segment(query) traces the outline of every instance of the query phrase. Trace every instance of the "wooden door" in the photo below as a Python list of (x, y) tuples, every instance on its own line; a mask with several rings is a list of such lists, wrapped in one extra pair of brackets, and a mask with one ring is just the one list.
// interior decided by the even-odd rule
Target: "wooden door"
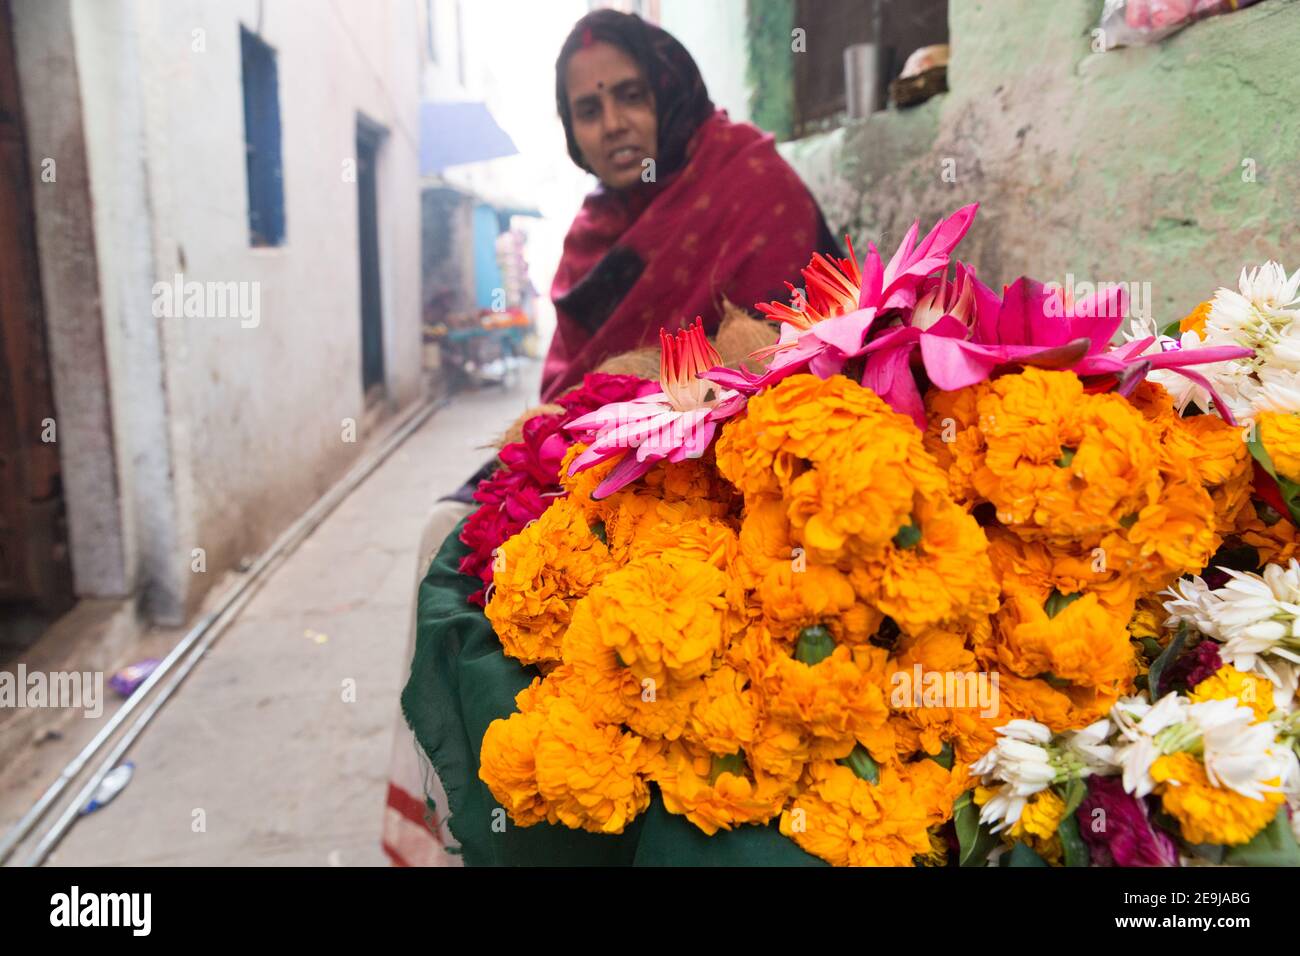
[(0, 602), (32, 604), (45, 611), (58, 611), (70, 604), (72, 593), (60, 488), (57, 434), (51, 377), (47, 357), (34, 228), (31, 178), (29, 174), (8, 0), (0, 0)]

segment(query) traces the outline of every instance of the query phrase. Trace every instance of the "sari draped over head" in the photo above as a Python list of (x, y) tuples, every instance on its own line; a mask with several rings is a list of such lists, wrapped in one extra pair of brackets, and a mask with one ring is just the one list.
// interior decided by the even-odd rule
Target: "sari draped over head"
[(786, 281), (795, 282), (815, 251), (834, 253), (838, 249), (812, 196), (791, 167), (777, 153), (773, 137), (748, 124), (731, 122), (719, 109), (695, 129), (681, 168), (626, 194), (600, 188), (588, 196), (569, 230), (551, 291), (558, 323), (543, 370), (542, 399), (549, 402), (609, 357), (657, 342), (660, 328), (677, 329), (701, 316), (707, 333), (716, 333), (725, 299), (747, 310), (757, 302), (787, 297)]

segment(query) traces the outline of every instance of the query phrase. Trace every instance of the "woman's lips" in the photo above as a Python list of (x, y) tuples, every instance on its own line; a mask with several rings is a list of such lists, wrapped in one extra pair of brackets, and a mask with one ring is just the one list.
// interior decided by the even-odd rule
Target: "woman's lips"
[(622, 169), (632, 168), (640, 163), (641, 152), (637, 147), (629, 146), (612, 150), (608, 155), (611, 164), (617, 168)]

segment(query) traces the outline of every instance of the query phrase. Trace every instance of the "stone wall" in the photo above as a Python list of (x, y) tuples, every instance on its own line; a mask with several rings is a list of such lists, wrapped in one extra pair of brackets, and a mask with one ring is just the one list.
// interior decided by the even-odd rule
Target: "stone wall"
[(1221, 285), (1233, 285), (1240, 268), (1274, 257), (1292, 269), (1300, 267), (1300, 157), (1300, 124), (1295, 113), (1296, 62), (1300, 41), (1300, 1), (1274, 0), (1192, 25), (1157, 46), (1093, 52), (1092, 33), (1101, 4), (1095, 0), (951, 0), (949, 92), (907, 111), (890, 110), (827, 134), (781, 147), (820, 200), (834, 231), (893, 249), (914, 217), (929, 223), (971, 200), (981, 202), (979, 217), (959, 253), (991, 284), (1010, 282), (1023, 273), (1045, 281), (1149, 282), (1149, 303), (1160, 322), (1179, 317)]

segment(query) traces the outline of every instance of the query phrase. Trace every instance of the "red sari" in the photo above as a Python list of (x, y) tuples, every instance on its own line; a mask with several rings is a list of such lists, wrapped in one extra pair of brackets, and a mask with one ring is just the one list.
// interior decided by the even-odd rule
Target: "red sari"
[(724, 298), (743, 308), (788, 294), (783, 283), (796, 280), (814, 251), (833, 252), (836, 248), (816, 203), (793, 169), (777, 154), (773, 137), (748, 124), (731, 122), (719, 109), (693, 134), (682, 169), (627, 195), (599, 189), (588, 196), (569, 230), (551, 292), (557, 311), (557, 328), (543, 369), (542, 398), (546, 402), (573, 386), (608, 357), (657, 342), (659, 328), (679, 328), (701, 316), (710, 335), (717, 330)]

